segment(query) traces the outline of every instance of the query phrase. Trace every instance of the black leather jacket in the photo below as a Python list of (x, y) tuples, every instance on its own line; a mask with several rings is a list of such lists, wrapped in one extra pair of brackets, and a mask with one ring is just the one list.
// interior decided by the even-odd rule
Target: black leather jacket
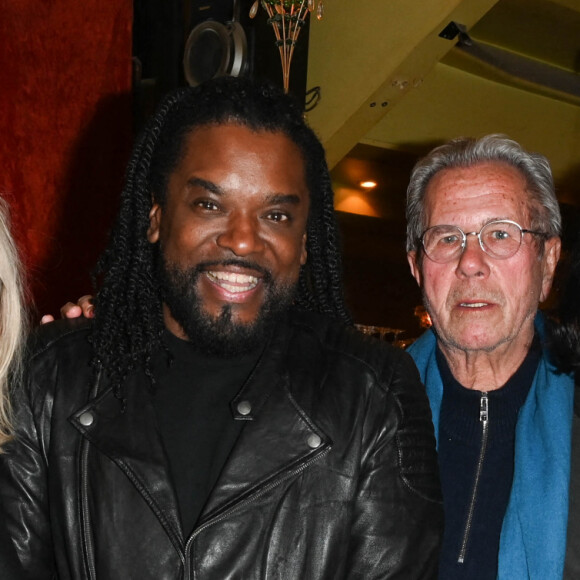
[[(16, 396), (17, 437), (1, 458), (0, 494), (8, 528), (24, 566), (34, 579), (89, 580), (239, 579), (314, 580), (319, 579), (432, 578), (436, 573), (442, 518), (434, 438), (429, 405), (410, 356), (318, 316), (298, 314), (274, 337), (261, 361), (231, 405), (233, 419), (247, 422), (190, 538), (183, 537), (176, 502), (144, 375), (136, 372), (127, 382), (127, 405), (124, 413), (103, 376), (95, 377), (89, 363), (92, 353), (87, 338), (91, 329), (82, 321), (60, 321), (39, 330), (25, 386)], [(250, 402), (251, 412), (244, 416), (237, 410), (241, 401)]]

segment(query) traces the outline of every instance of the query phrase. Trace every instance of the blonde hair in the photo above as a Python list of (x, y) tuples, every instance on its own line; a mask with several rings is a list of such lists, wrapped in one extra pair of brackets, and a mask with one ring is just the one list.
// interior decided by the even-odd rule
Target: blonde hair
[(0, 454), (2, 450), (2, 445), (12, 438), (12, 416), (10, 400), (11, 384), (18, 384), (21, 378), (23, 345), (27, 326), (27, 318), (24, 306), (24, 295), (23, 272), (15, 244), (10, 233), (10, 224), (8, 207), (5, 201), (0, 198)]

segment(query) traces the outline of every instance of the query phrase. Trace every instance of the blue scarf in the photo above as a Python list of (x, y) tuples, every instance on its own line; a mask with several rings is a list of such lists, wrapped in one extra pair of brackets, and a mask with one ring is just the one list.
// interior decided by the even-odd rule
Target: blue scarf
[[(516, 428), (514, 480), (501, 532), (497, 580), (553, 580), (562, 578), (564, 566), (568, 512), (568, 493), (570, 472), (571, 433), (574, 383), (569, 375), (557, 374), (543, 355), (524, 405), (520, 409)], [(443, 384), (436, 361), (436, 336), (430, 329), (408, 349), (418, 367), (430, 401), (436, 437), (439, 435), (439, 417), (443, 392)], [(543, 320), (539, 315), (536, 319), (536, 328), (542, 338)]]

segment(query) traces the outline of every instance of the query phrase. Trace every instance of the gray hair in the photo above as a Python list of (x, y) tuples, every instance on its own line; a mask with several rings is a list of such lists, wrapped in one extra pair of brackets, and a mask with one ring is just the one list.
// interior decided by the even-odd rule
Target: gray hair
[(425, 226), (424, 206), (423, 201), (429, 182), (440, 171), (457, 167), (468, 168), (482, 163), (495, 162), (504, 163), (518, 170), (526, 181), (527, 189), (530, 199), (531, 229), (542, 231), (551, 236), (561, 235), (561, 217), (549, 161), (541, 154), (527, 152), (516, 142), (503, 135), (493, 134), (478, 139), (468, 138), (458, 138), (436, 148), (417, 162), (412, 171), (408, 188), (406, 212), (407, 222), (407, 251), (417, 250), (420, 238)]

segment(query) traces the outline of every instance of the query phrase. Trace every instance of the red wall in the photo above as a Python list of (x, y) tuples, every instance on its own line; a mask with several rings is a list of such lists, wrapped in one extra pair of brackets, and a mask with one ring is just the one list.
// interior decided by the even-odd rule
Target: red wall
[(27, 268), (31, 292), (40, 312), (56, 312), (60, 304), (90, 291), (89, 272), (103, 246), (115, 210), (132, 137), (131, 90), (131, 52), (132, 2), (128, 0), (81, 0), (0, 0), (0, 67), (2, 83), (0, 91), (0, 194), (8, 200), (12, 211), (13, 230)]

